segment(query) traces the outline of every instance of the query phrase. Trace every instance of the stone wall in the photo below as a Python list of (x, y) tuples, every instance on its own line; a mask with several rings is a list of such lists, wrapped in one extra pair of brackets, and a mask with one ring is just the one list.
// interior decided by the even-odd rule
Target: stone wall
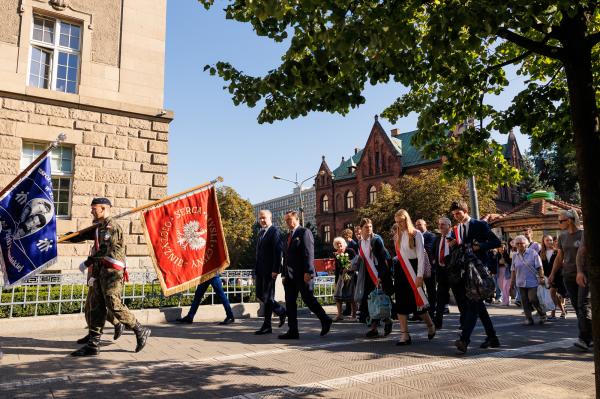
[[(54, 140), (61, 131), (67, 134), (65, 145), (73, 145), (74, 156), (71, 217), (58, 220), (58, 234), (78, 230), (90, 225), (90, 202), (93, 197), (106, 196), (114, 203), (113, 214), (119, 213), (167, 195), (168, 134), (170, 119), (122, 113), (105, 109), (86, 108), (72, 104), (39, 103), (16, 98), (0, 97), (0, 186), (4, 186), (19, 173), (23, 141), (49, 142)], [(131, 270), (152, 268), (139, 221), (139, 214), (120, 221), (126, 233), (128, 264)], [(59, 245), (59, 263), (53, 269), (62, 270), (76, 269), (81, 261), (88, 255), (89, 243)]]

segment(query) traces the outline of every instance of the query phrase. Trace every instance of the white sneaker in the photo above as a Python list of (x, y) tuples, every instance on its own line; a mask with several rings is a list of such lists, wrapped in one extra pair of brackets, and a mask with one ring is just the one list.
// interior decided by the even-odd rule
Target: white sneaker
[(574, 344), (574, 346), (582, 350), (588, 352), (591, 347), (591, 346), (581, 339), (578, 339)]

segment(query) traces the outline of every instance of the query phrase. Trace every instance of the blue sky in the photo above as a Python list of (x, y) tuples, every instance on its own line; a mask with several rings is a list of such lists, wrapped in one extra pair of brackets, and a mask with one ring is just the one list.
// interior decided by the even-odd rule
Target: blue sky
[[(175, 111), (175, 118), (170, 127), (169, 193), (178, 192), (221, 175), (225, 179), (224, 184), (231, 186), (243, 197), (254, 203), (290, 193), (293, 187), (291, 183), (273, 180), (272, 176), (277, 175), (293, 180), (297, 174), (300, 181), (316, 174), (323, 154), (331, 168), (336, 167), (343, 156), (348, 157), (357, 146), (363, 148), (373, 122), (373, 117), (407, 90), (395, 84), (370, 87), (365, 92), (367, 103), (345, 116), (325, 113), (313, 113), (303, 118), (260, 125), (255, 121), (260, 109), (233, 105), (221, 79), (203, 72), (203, 67), (221, 60), (230, 62), (247, 73), (261, 75), (278, 65), (284, 47), (267, 39), (257, 37), (249, 25), (226, 20), (220, 6), (207, 11), (195, 1), (168, 0), (167, 16), (166, 70), (165, 81), (165, 108)], [(386, 132), (398, 127), (402, 132), (416, 129), (417, 115), (411, 115), (393, 125), (380, 117), (380, 121)], [(522, 80), (514, 75), (509, 92), (491, 102), (505, 109), (513, 93), (522, 86)], [(528, 138), (517, 133), (518, 142), (522, 152), (528, 148)], [(496, 135), (499, 142), (506, 143), (506, 136)]]

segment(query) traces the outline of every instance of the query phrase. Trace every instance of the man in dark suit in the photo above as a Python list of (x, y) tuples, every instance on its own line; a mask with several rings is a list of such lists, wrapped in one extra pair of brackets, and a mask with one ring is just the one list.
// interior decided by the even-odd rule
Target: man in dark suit
[(424, 241), (424, 247), (430, 261), (431, 266), (431, 276), (424, 279), (428, 299), (430, 307), (428, 312), (433, 320), (437, 298), (436, 279), (436, 275), (437, 271), (435, 265), (433, 262), (433, 249), (436, 238), (435, 234), (427, 230), (427, 226), (425, 220), (419, 218), (415, 223), (415, 228), (422, 233)]
[[(451, 221), (445, 217), (441, 217), (438, 221), (438, 228), (441, 234), (435, 238), (432, 248), (433, 255), (432, 262), (432, 269), (436, 268), (437, 294), (435, 312), (433, 319), (436, 329), (442, 329), (443, 323), (443, 315), (445, 310), (445, 306), (449, 301), (449, 295), (450, 287), (447, 270), (447, 262), (446, 258), (450, 253), (449, 249), (448, 238), (450, 237)], [(452, 287), (454, 298), (459, 297), (456, 287)], [(458, 305), (462, 306), (462, 303), (457, 302)]]
[(299, 334), (297, 316), (297, 299), (299, 292), (306, 306), (321, 320), (322, 329), (320, 335), (324, 337), (329, 331), (333, 320), (328, 316), (313, 294), (314, 277), (316, 273), (314, 267), (314, 240), (311, 231), (299, 225), (298, 213), (293, 210), (285, 214), (285, 221), (290, 231), (284, 245), (284, 256), (283, 281), (288, 319), (289, 330), (284, 334), (279, 335), (279, 339), (299, 339)]
[(256, 255), (255, 272), (256, 296), (264, 305), (264, 321), (262, 327), (254, 333), (258, 335), (270, 334), (272, 331), (271, 323), (272, 313), (275, 313), (279, 318), (279, 327), (284, 325), (286, 317), (286, 309), (274, 300), (275, 290), (275, 282), (281, 270), (283, 251), (283, 244), (277, 227), (272, 225), (272, 213), (268, 210), (261, 210), (259, 213), (258, 222), (261, 228), (258, 234), (258, 239), (256, 247)]
[[(463, 201), (454, 201), (451, 205), (450, 210), (455, 220), (459, 223), (457, 227), (457, 233), (452, 233), (453, 240), (448, 242), (452, 246), (459, 244), (470, 244), (475, 255), (487, 266), (489, 263), (488, 253), (491, 249), (500, 247), (501, 243), (497, 236), (492, 232), (487, 222), (473, 219), (468, 215), (468, 205)], [(480, 347), (485, 348), (491, 347), (495, 348), (500, 346), (497, 336), (483, 299), (476, 301), (467, 300), (466, 296), (462, 295), (462, 299), (464, 313), (463, 318), (461, 337), (454, 343), (460, 352), (465, 353), (470, 342), (470, 337), (479, 317), (484, 327), (487, 337)]]

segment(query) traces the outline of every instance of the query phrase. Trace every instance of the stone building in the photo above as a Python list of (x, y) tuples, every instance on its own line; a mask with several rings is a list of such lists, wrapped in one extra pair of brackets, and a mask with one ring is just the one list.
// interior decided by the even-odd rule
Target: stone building
[[(316, 218), (317, 230), (325, 242), (329, 242), (345, 228), (352, 227), (358, 222), (357, 209), (365, 206), (375, 200), (382, 184), (397, 184), (400, 177), (406, 174), (414, 174), (425, 168), (439, 168), (443, 162), (439, 159), (426, 159), (420, 151), (411, 144), (411, 139), (418, 131), (401, 133), (398, 129), (391, 129), (391, 135), (387, 134), (376, 117), (365, 145), (363, 149), (356, 148), (350, 157), (342, 159), (340, 164), (333, 171), (323, 157), (315, 180), (316, 196)], [(504, 210), (512, 208), (518, 201), (519, 195), (513, 187), (501, 187), (496, 198), (497, 207)], [(507, 143), (504, 147), (504, 154), (511, 165), (521, 168), (522, 158), (513, 133), (511, 132)]]
[[(163, 109), (166, 20), (166, 0), (105, 0), (101, 1), (69, 0), (1, 0), (0, 5), (0, 187), (7, 184), (61, 133), (66, 133), (66, 140), (52, 154), (52, 176), (59, 234), (80, 229), (91, 224), (89, 203), (94, 196), (109, 196), (117, 214), (167, 195), (168, 129), (174, 114)], [(121, 221), (126, 233), (128, 264), (130, 269), (152, 269), (139, 222), (139, 214)], [(53, 268), (63, 271), (76, 268), (88, 254), (89, 244), (59, 244), (59, 263)]]

